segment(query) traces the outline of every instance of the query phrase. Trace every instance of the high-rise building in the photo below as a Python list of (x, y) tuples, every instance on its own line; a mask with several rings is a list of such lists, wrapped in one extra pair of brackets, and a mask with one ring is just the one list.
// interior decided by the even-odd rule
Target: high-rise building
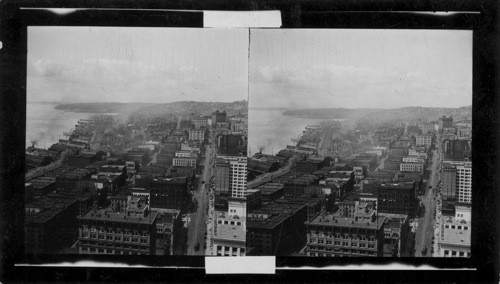
[(215, 194), (217, 195), (230, 193), (230, 165), (229, 161), (226, 160), (221, 158), (216, 159), (215, 178)]
[(444, 128), (449, 128), (453, 126), (453, 118), (450, 116), (449, 118), (445, 116), (443, 116), (439, 118), (438, 125), (438, 130), (441, 134), (442, 133)]
[(457, 161), (465, 161), (469, 160), (471, 148), (470, 141), (468, 140), (444, 140), (443, 142), (444, 160)]
[(219, 135), (217, 138), (217, 154), (221, 155), (234, 156), (246, 156), (246, 144), (243, 135), (235, 135), (231, 134), (227, 135)]
[(468, 162), (461, 165), (456, 165), (456, 185), (458, 193), (458, 202), (471, 204), (472, 198), (472, 166), (470, 162)]
[(232, 159), (229, 161), (230, 165), (230, 182), (229, 184), (231, 192), (231, 196), (235, 198), (244, 198), (246, 195), (247, 171), (247, 157), (240, 157), (242, 158)]
[(213, 112), (212, 115), (212, 127), (216, 127), (217, 123), (224, 122), (226, 122), (227, 116), (226, 112), (225, 111), (221, 112), (220, 113), (218, 109), (217, 111)]
[(247, 157), (218, 156), (216, 162), (215, 185), (216, 195), (230, 193), (232, 198), (244, 198), (246, 195), (247, 169)]
[(456, 201), (457, 199), (456, 184), (457, 186), (457, 172), (456, 167), (446, 163), (447, 164), (443, 164), (442, 169), (442, 194), (443, 200), (450, 201)]

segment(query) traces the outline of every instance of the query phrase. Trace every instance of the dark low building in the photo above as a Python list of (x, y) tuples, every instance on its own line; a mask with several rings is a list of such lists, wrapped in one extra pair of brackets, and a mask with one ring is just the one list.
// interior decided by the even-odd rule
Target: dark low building
[(247, 226), (246, 243), (248, 255), (254, 255), (258, 256), (269, 255), (283, 256), (288, 255), (299, 250), (305, 245), (306, 237), (305, 227), (304, 223), (307, 219), (307, 205), (298, 203), (270, 203), (260, 209), (247, 213)]
[(312, 186), (317, 185), (319, 180), (318, 176), (307, 174), (303, 175), (291, 180), (284, 183), (284, 194), (285, 198), (296, 197), (302, 196), (309, 193), (308, 189)]
[(71, 246), (77, 240), (77, 220), (76, 218), (79, 213), (79, 206), (78, 199), (74, 198), (52, 197), (43, 197), (35, 201), (25, 205), (25, 249), (26, 253), (57, 253), (63, 249)]
[(378, 209), (379, 213), (404, 214), (409, 215), (414, 207), (416, 202), (416, 183), (410, 182), (411, 183), (382, 184), (378, 186)]
[(149, 179), (143, 187), (150, 191), (150, 202), (151, 208), (176, 209), (181, 209), (183, 204), (187, 201), (188, 196), (188, 182), (187, 178), (158, 178), (156, 179)]
[(321, 211), (324, 200), (322, 197), (317, 197), (309, 195), (304, 195), (302, 196), (293, 198), (281, 199), (275, 201), (275, 203), (280, 204), (305, 204), (307, 207), (307, 220), (309, 221), (316, 217)]
[(59, 190), (72, 190), (77, 188), (76, 183), (81, 180), (89, 178), (91, 174), (90, 170), (84, 169), (79, 168), (72, 171), (62, 175), (56, 178), (56, 188)]
[(95, 162), (100, 161), (102, 157), (96, 153), (79, 153), (71, 155), (70, 155), (68, 159), (68, 165), (73, 166), (81, 168), (85, 167)]
[(267, 183), (254, 188), (261, 191), (262, 202), (266, 203), (267, 202), (271, 202), (280, 198), (284, 196), (284, 189), (283, 184), (279, 183)]
[(319, 170), (324, 167), (329, 166), (329, 161), (325, 158), (317, 158), (309, 157), (306, 159), (298, 160), (295, 165), (295, 171), (299, 172), (308, 173), (313, 173)]

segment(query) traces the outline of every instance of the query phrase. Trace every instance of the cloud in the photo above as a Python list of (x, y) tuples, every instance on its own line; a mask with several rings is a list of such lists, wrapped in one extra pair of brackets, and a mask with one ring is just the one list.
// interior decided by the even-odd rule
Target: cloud
[(34, 60), (29, 64), (28, 85), (28, 94), (32, 99), (43, 100), (48, 98), (52, 100), (79, 101), (158, 101), (163, 102), (179, 100), (192, 100), (217, 101), (223, 97), (228, 98), (233, 97), (237, 100), (246, 99), (247, 82), (246, 78), (222, 76), (215, 74), (202, 73), (198, 66), (174, 64), (166, 66), (158, 63), (150, 64), (142, 61), (120, 60), (105, 58), (96, 59), (88, 58), (79, 62), (71, 61), (53, 61), (45, 59)]
[[(413, 105), (431, 106), (437, 103), (445, 106), (450, 104), (456, 94), (464, 94), (459, 97), (469, 97), (465, 93), (471, 94), (471, 82), (465, 82), (459, 86), (440, 81), (421, 71), (415, 71), (399, 72), (395, 70), (388, 70), (382, 71), (360, 66), (338, 65), (323, 65), (299, 69), (283, 68), (276, 66), (263, 66), (253, 71), (250, 83), (252, 91), (249, 102), (252, 107), (290, 107), (294, 108), (315, 107), (348, 107), (352, 108), (361, 107), (383, 108)], [(470, 102), (454, 101), (453, 103), (459, 106), (471, 104)]]

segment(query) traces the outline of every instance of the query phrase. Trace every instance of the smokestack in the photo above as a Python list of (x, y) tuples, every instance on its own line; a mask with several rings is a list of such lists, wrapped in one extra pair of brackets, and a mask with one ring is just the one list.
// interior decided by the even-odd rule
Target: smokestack
[(31, 144), (32, 144), (30, 151), (31, 152), (33, 152), (35, 148), (35, 146), (37, 143), (37, 141), (35, 140), (31, 140)]

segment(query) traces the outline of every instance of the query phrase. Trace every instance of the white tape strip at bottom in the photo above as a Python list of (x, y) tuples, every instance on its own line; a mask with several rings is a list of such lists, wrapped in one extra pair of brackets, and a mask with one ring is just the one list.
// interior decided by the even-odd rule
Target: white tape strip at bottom
[(204, 11), (204, 27), (207, 28), (280, 28), (282, 24), (281, 17), (281, 12), (278, 10), (273, 10), (271, 11)]
[(274, 256), (255, 256), (233, 257), (217, 257), (205, 257), (205, 266), (206, 274), (275, 274), (276, 266), (276, 260)]

